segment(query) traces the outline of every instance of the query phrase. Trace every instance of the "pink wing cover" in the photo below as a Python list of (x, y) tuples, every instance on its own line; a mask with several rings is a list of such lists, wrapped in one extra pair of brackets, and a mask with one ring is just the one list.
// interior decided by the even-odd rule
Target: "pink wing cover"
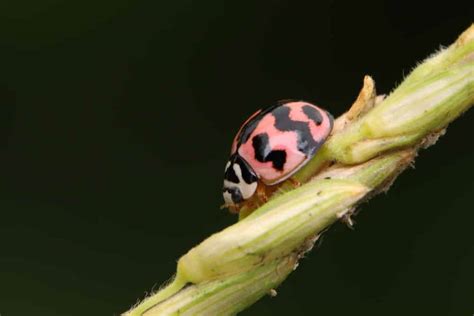
[[(301, 168), (310, 157), (298, 150), (298, 135), (296, 131), (284, 131), (278, 130), (275, 126), (275, 117), (268, 112), (261, 120), (249, 138), (247, 142), (241, 145), (238, 150), (239, 155), (248, 162), (263, 182), (268, 185), (275, 184), (285, 180)], [(307, 122), (312, 137), (316, 142), (321, 143), (327, 138), (332, 128), (332, 121), (327, 112), (310, 103), (298, 101), (287, 103), (283, 106), (290, 108), (289, 118), (293, 121)], [(269, 137), (269, 142), (271, 150), (284, 150), (286, 153), (286, 161), (281, 171), (274, 168), (271, 161), (267, 162), (260, 162), (255, 157), (255, 151), (252, 145), (252, 137), (262, 133), (267, 133)], [(313, 107), (318, 111), (322, 118), (321, 124), (317, 125), (314, 120), (308, 117), (303, 111), (303, 107), (308, 105)]]

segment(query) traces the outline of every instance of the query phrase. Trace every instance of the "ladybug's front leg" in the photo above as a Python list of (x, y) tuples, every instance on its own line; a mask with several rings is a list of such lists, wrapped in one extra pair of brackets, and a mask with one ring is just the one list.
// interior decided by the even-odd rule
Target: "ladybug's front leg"
[(264, 185), (261, 183), (259, 183), (256, 191), (258, 199), (262, 202), (265, 203), (268, 201), (268, 194), (267, 196), (265, 185)]
[(226, 204), (226, 203), (220, 206), (221, 211), (222, 210), (227, 208), (230, 213), (237, 214), (239, 213), (239, 209), (240, 209), (239, 205), (233, 204)]
[(291, 177), (287, 180), (296, 188), (301, 186), (301, 182), (296, 179), (297, 178)]

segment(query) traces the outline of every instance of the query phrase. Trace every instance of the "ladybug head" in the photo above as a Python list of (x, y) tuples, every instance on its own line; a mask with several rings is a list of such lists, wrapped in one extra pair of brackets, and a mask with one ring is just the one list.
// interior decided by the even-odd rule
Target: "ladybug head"
[(226, 204), (231, 205), (237, 204), (251, 197), (256, 192), (258, 177), (246, 161), (236, 153), (230, 157), (225, 169), (223, 192), (223, 196)]

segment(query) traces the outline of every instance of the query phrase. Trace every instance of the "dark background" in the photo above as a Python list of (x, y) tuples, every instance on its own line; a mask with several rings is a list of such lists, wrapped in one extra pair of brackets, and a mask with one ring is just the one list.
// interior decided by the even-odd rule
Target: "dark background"
[[(233, 136), (242, 121), (257, 109), (284, 98), (300, 98), (315, 102), (338, 116), (352, 103), (360, 88), (364, 74), (372, 74), (381, 93), (388, 93), (420, 61), (442, 45), (447, 46), (474, 21), (474, 4), (449, 1), (442, 4), (409, 2), (273, 1), (240, 2), (236, 1), (31, 1), (0, 1), (0, 315), (118, 315), (174, 274), (176, 259), (207, 236), (233, 223), (237, 218), (219, 210), (223, 170)], [(446, 136), (418, 157), (415, 170), (404, 172), (387, 195), (381, 195), (364, 205), (354, 232), (338, 224), (325, 237), (321, 247), (310, 254), (280, 288), (278, 298), (265, 298), (242, 315), (472, 315), (474, 311), (474, 209), (471, 202), (474, 196), (474, 113), (470, 111), (451, 125)]]

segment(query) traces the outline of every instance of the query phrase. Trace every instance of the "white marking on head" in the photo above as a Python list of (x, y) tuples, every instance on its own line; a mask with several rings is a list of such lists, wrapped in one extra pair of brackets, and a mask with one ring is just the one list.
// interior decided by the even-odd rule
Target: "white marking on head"
[(229, 205), (233, 205), (234, 203), (232, 199), (232, 195), (229, 192), (225, 191), (223, 193), (223, 197), (226, 204)]
[[(223, 195), (224, 199), (228, 205), (232, 205), (241, 202), (241, 200), (245, 200), (250, 198), (255, 192), (257, 188), (257, 180), (249, 184), (243, 179), (241, 166), (237, 163), (232, 163), (232, 161), (228, 161), (226, 165), (225, 172), (227, 173), (229, 170), (229, 168), (233, 168), (230, 171), (234, 173), (237, 179), (235, 182), (224, 178)], [(234, 194), (235, 202), (232, 198), (233, 193)]]
[(257, 181), (256, 181), (252, 183), (248, 184), (243, 180), (242, 175), (242, 171), (239, 164), (233, 164), (233, 168), (236, 175), (239, 180), (239, 182), (237, 186), (240, 190), (244, 199), (248, 199), (249, 198), (255, 193), (257, 186)]

